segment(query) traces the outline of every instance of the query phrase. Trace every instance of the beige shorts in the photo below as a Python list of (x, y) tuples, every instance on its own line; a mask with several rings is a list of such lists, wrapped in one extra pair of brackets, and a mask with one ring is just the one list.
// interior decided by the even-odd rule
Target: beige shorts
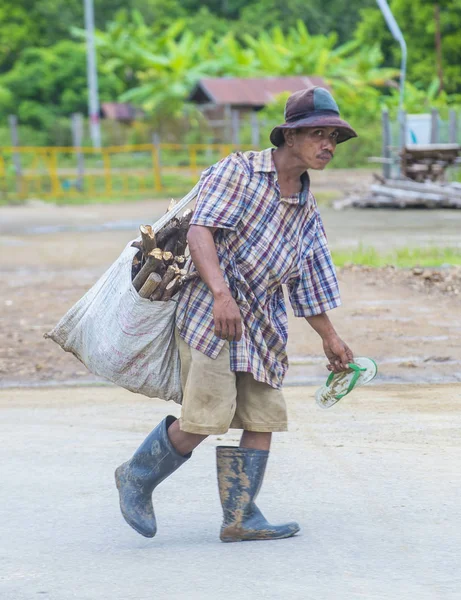
[(187, 345), (180, 336), (176, 335), (180, 352), (183, 398), (179, 429), (190, 433), (214, 435), (226, 433), (230, 427), (258, 432), (287, 431), (287, 415), (285, 399), (281, 390), (273, 388), (265, 383), (256, 381), (251, 373), (230, 371), (230, 362), (229, 343), (227, 342), (216, 359), (212, 359)]

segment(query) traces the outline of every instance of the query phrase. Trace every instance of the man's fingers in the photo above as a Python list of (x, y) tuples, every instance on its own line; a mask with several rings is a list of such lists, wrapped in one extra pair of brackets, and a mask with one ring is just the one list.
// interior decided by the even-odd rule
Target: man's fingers
[(233, 341), (235, 338), (235, 323), (232, 321), (231, 320), (228, 324), (228, 338), (226, 338), (230, 341)]
[(240, 340), (242, 336), (242, 327), (241, 320), (239, 320), (236, 325), (236, 330), (235, 341), (240, 341)]
[(228, 326), (229, 336), (228, 340), (229, 339), (233, 341), (238, 341), (241, 339), (242, 333), (242, 328), (240, 319), (237, 321), (230, 321)]
[(224, 321), (218, 320), (215, 324), (215, 334), (217, 337), (222, 339), (226, 339), (228, 333), (226, 324)]

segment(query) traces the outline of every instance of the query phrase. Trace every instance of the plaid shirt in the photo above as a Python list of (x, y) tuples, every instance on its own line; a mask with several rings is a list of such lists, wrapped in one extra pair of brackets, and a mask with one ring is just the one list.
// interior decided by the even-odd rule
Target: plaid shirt
[[(243, 331), (242, 340), (230, 342), (230, 366), (232, 371), (251, 372), (257, 381), (265, 382), (276, 388), (280, 388), (289, 365), (286, 351), (287, 337), (287, 316), (283, 293), (282, 284), (287, 284), (290, 302), (296, 316), (307, 317), (323, 313), (340, 305), (338, 285), (323, 226), (314, 197), (310, 192), (307, 171), (303, 177), (302, 192), (289, 197), (281, 197), (271, 148), (260, 152), (233, 153), (203, 172), (195, 209), (191, 224), (216, 228), (214, 239), (220, 264), (226, 281), (240, 309)], [(213, 297), (206, 284), (198, 277), (185, 284), (179, 299), (177, 313), (177, 326), (180, 334), (187, 344), (212, 358), (216, 358), (226, 341), (214, 336)], [(190, 272), (196, 270), (191, 263)]]

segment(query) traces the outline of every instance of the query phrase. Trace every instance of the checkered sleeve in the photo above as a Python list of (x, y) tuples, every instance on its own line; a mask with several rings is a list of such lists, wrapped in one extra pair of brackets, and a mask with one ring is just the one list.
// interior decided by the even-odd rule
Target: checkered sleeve
[(244, 210), (245, 191), (248, 177), (244, 170), (234, 155), (230, 155), (203, 173), (191, 224), (234, 230), (242, 217)]
[(295, 315), (299, 317), (306, 317), (318, 315), (341, 305), (338, 282), (335, 269), (327, 243), (325, 231), (319, 216), (318, 225), (312, 251), (308, 255), (304, 261), (302, 272), (300, 276), (290, 281), (288, 285), (289, 298)]

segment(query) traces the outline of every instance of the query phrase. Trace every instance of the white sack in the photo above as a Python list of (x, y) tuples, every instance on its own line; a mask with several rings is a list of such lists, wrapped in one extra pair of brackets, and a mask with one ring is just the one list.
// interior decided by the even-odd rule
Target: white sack
[[(52, 331), (44, 336), (55, 341), (66, 351), (72, 352), (91, 372), (133, 392), (181, 403), (180, 360), (175, 338), (175, 313), (177, 304), (174, 298), (168, 301), (153, 301), (140, 297), (132, 285), (131, 273), (132, 261), (137, 249), (130, 242), (116, 261), (97, 282), (64, 316)], [(176, 206), (152, 226), (156, 233), (197, 195), (197, 185)]]
[(132, 260), (137, 251), (130, 242), (117, 260), (89, 291), (68, 311), (52, 331), (45, 335), (55, 341), (66, 351), (72, 352), (93, 373), (131, 391), (180, 403), (182, 398), (179, 355), (174, 335), (176, 303), (174, 299), (167, 301), (153, 301), (140, 297), (132, 285), (131, 274)]

